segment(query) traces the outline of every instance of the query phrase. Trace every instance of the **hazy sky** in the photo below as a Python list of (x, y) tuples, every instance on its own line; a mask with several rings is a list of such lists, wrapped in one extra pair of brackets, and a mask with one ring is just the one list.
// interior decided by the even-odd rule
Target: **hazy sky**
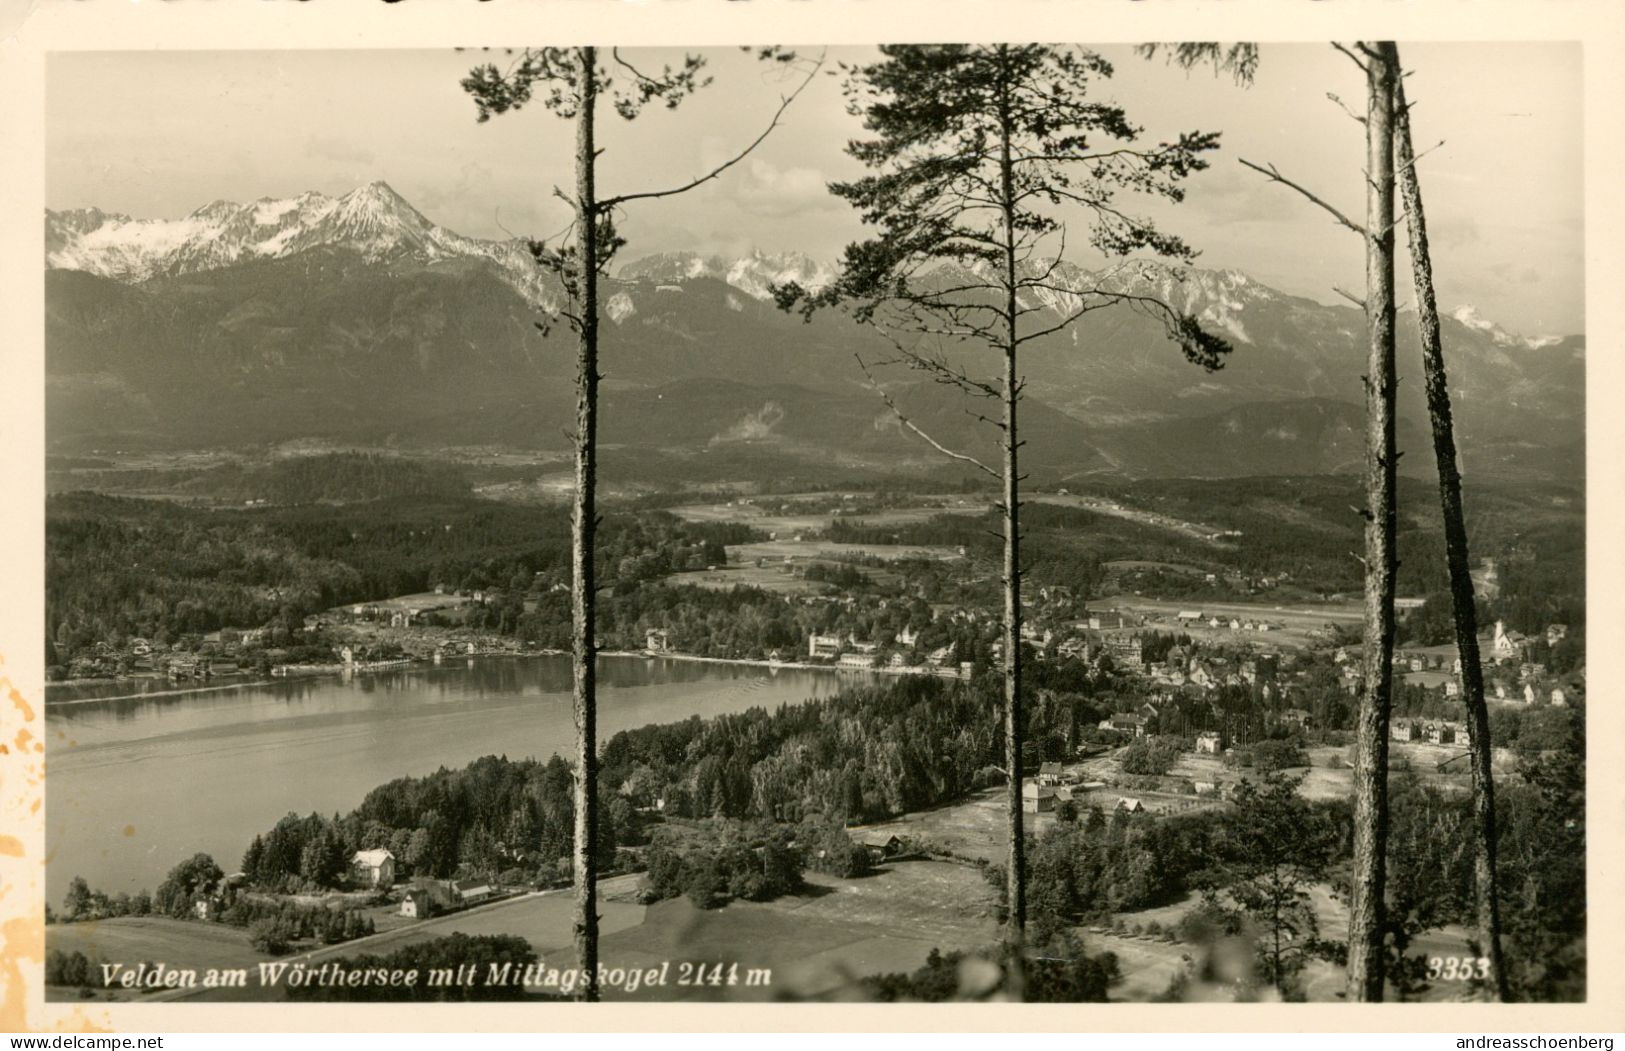
[[(213, 200), (287, 196), (309, 189), (337, 195), (371, 179), (384, 179), (434, 221), (465, 234), (487, 237), (552, 234), (568, 220), (551, 188), (571, 184), (572, 128), (538, 106), (480, 124), (458, 82), (472, 65), (504, 55), (449, 51), (58, 52), (47, 72), (47, 206), (95, 206), (140, 217), (179, 217)], [(1521, 334), (1582, 331), (1584, 322), (1581, 49), (1565, 44), (1403, 45), (1418, 149), (1446, 142), (1421, 162), (1442, 308), (1473, 304), (1486, 316)], [(1363, 81), (1353, 64), (1324, 45), (1266, 45), (1256, 83), (1246, 89), (1206, 72), (1189, 74), (1135, 57), (1125, 46), (1102, 47), (1118, 71), (1096, 91), (1121, 103), (1154, 142), (1183, 130), (1221, 130), (1223, 146), (1179, 207), (1144, 208), (1203, 251), (1201, 265), (1237, 268), (1286, 291), (1337, 302), (1330, 286), (1357, 288), (1364, 280), (1361, 242), (1292, 192), (1240, 167), (1237, 158), (1270, 163), (1356, 217), (1362, 212), (1362, 129), (1325, 97), (1328, 91), (1363, 106)], [(759, 152), (718, 181), (684, 197), (635, 205), (622, 226), (630, 241), (624, 259), (673, 248), (723, 253), (796, 250), (830, 260), (862, 230), (849, 207), (826, 192), (825, 182), (857, 172), (842, 146), (862, 129), (845, 111), (837, 79), (824, 76), (804, 94)], [(631, 125), (604, 111), (601, 193), (649, 189), (684, 181), (755, 137), (789, 86), (734, 49), (707, 51), (716, 81), (673, 113), (657, 109)], [(830, 60), (869, 58), (867, 51), (840, 49)], [(656, 64), (677, 54), (642, 51), (636, 58)]]

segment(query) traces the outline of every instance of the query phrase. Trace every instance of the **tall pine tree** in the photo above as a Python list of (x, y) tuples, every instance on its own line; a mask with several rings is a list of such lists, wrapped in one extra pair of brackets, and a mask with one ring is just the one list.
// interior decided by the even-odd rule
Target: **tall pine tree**
[[(1148, 292), (1130, 265), (1083, 281), (1064, 258), (1068, 214), (1083, 214), (1090, 247), (1115, 259), (1142, 251), (1186, 262), (1196, 255), (1182, 240), (1123, 210), (1116, 198), (1125, 191), (1180, 201), (1185, 177), (1206, 167), (1205, 154), (1217, 147), (1218, 134), (1197, 132), (1148, 146), (1121, 107), (1094, 96), (1095, 85), (1112, 75), (1112, 65), (1097, 53), (1071, 45), (883, 46), (880, 61), (846, 69), (849, 104), (871, 135), (847, 147), (871, 174), (830, 188), (859, 210), (875, 236), (847, 247), (838, 279), (814, 295), (792, 284), (775, 290), (780, 306), (804, 310), (839, 305), (888, 336), (898, 355), (887, 363), (917, 369), (971, 397), (998, 401), (998, 410), (978, 415), (996, 429), (1003, 462), (997, 467), (944, 445), (909, 418), (888, 392), (874, 383), (903, 425), (942, 453), (998, 479), (1002, 490), (1004, 603), (1002, 657), (1009, 838), (1006, 940), (1018, 972), (1026, 919), (1023, 815), (1019, 408), (1023, 386), (1018, 360), (1023, 346), (1065, 330), (1087, 312), (1122, 304), (1159, 319), (1190, 360), (1211, 371), (1230, 348)], [(996, 375), (978, 374), (969, 363), (978, 347), (995, 352), (1000, 365)]]
[[(570, 203), (575, 219), (560, 243), (530, 242), (537, 264), (558, 277), (569, 301), (563, 315), (577, 335), (577, 398), (572, 536), (572, 622), (573, 711), (577, 732), (574, 769), (575, 786), (574, 877), (576, 900), (574, 939), (579, 965), (586, 976), (579, 995), (587, 1001), (598, 1000), (598, 916), (596, 910), (597, 857), (592, 845), (598, 842), (594, 543), (598, 523), (595, 503), (597, 462), (599, 280), (624, 241), (615, 230), (614, 214), (629, 202), (679, 195), (709, 182), (749, 154), (776, 128), (787, 107), (814, 76), (822, 60), (813, 63), (791, 93), (782, 99), (765, 131), (733, 157), (698, 176), (668, 188), (600, 197), (596, 180), (602, 149), (596, 144), (599, 101), (606, 97), (621, 118), (633, 121), (653, 102), (671, 110), (709, 81), (703, 56), (687, 55), (679, 67), (647, 72), (615, 48), (602, 55), (597, 47), (525, 49), (505, 70), (488, 63), (475, 68), (461, 83), (475, 101), (479, 121), (524, 107), (540, 93), (543, 106), (575, 125), (575, 192), (554, 191)], [(758, 51), (761, 59), (788, 67), (802, 65), (795, 53), (770, 46)]]

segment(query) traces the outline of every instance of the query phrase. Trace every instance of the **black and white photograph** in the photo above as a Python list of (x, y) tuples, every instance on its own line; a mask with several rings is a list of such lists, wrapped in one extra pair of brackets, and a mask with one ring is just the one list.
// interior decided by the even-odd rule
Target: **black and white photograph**
[(1261, 1019), (1289, 1004), (1376, 1005), (1596, 1004), (1597, 891), (1588, 808), (1588, 464), (1588, 318), (1587, 67), (1599, 53), (1576, 39), (1330, 38), (1065, 42), (1088, 24), (1026, 17), (1027, 39), (859, 43), (549, 40), (545, 29), (502, 44), (60, 48), (43, 57), (40, 277), (43, 489), (13, 509), (41, 521), (38, 691), (13, 692), (4, 741), (29, 767), (43, 839), (25, 891), (43, 917), (35, 997), (84, 1011), (160, 1003), (170, 1018), (213, 1004), (506, 1004), (593, 1003), (1091, 1004), (1242, 1005)]

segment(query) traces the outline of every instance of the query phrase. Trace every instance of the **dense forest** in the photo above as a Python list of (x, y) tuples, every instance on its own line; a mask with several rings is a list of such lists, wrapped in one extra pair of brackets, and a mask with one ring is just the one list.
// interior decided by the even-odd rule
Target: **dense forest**
[[(568, 609), (559, 587), (567, 576), (568, 524), (561, 510), (450, 495), (449, 468), (356, 455), (281, 460), (273, 470), (291, 489), (318, 501), (327, 487), (381, 488), (424, 487), (422, 492), (348, 504), (311, 502), (216, 508), (70, 492), (47, 500), (47, 658), (64, 667), (95, 644), (139, 636), (162, 644), (225, 627), (270, 627), (292, 633), (309, 614), (338, 605), (448, 586), (503, 589), (501, 605), (479, 613), (474, 627), (560, 647), (568, 638)], [(600, 607), (599, 631), (616, 646), (638, 646), (651, 626), (671, 630), (677, 647), (700, 655), (755, 657), (801, 645), (810, 631), (852, 631), (862, 638), (881, 638), (911, 624), (932, 631), (921, 647), (979, 647), (976, 633), (930, 624), (923, 602), (981, 606), (994, 598), (985, 568), (997, 555), (993, 517), (945, 514), (912, 524), (871, 527), (834, 517), (824, 535), (839, 542), (962, 546), (971, 555), (970, 571), (918, 560), (890, 564), (897, 572), (880, 575), (852, 566), (809, 564), (798, 570), (811, 584), (899, 596), (898, 575), (907, 581), (915, 605), (907, 614), (811, 609), (778, 596), (743, 588), (721, 596), (686, 587), (650, 587), (670, 574), (726, 562), (726, 546), (764, 539), (744, 524), (686, 522), (648, 509), (607, 514), (596, 559), (608, 590)], [(1214, 542), (1079, 508), (1033, 503), (1024, 514), (1032, 585), (1065, 584), (1077, 606), (1100, 593), (1114, 560), (1131, 559), (1148, 565), (1203, 566), (1229, 573), (1288, 573), (1296, 586), (1326, 593), (1358, 587), (1356, 521), (1346, 511), (1346, 486), (1324, 479), (1243, 479), (1221, 485), (1198, 481), (1139, 483), (1122, 491), (1160, 511), (1243, 531), (1243, 537)], [(1569, 640), (1535, 658), (1562, 672), (1584, 660), (1584, 535), (1573, 528), (1579, 512), (1563, 496), (1508, 486), (1472, 495), (1485, 506), (1474, 549), (1496, 557), (1499, 575), (1493, 597), (1482, 597), (1481, 617), (1537, 637), (1553, 622), (1570, 626)], [(1404, 622), (1405, 641), (1428, 645), (1448, 640), (1451, 630), (1436, 526), (1424, 514), (1401, 529), (1401, 592), (1428, 596), (1425, 605)], [(1193, 572), (1146, 568), (1133, 585), (1144, 594), (1226, 597), (1234, 587)], [(866, 502), (885, 502), (896, 494), (858, 491)]]
[[(299, 628), (305, 616), (336, 605), (428, 590), (439, 583), (459, 588), (505, 588), (516, 597), (563, 582), (568, 573), (568, 525), (561, 511), (473, 499), (401, 497), (349, 505), (312, 504), (217, 510), (76, 492), (47, 500), (47, 663), (64, 664), (96, 642), (138, 637), (164, 643), (225, 627)], [(681, 569), (700, 568), (725, 558), (724, 544), (749, 541), (756, 535), (742, 526), (681, 523), (667, 514), (610, 515), (597, 553), (605, 578), (625, 587)]]
[(107, 461), (53, 457), (46, 462), (51, 491), (90, 490), (111, 493), (162, 493), (170, 498), (282, 504), (329, 502), (348, 503), (400, 497), (454, 498), (470, 494), (470, 482), (460, 469), (441, 461), (358, 452), (339, 452), (262, 461), (235, 461), (207, 467), (179, 468), (119, 468)]
[[(1042, 941), (1082, 922), (1121, 925), (1111, 914), (1155, 907), (1198, 894), (1203, 904), (1185, 917), (1178, 933), (1186, 943), (1210, 940), (1215, 931), (1249, 932), (1260, 948), (1259, 973), (1290, 996), (1293, 977), (1311, 957), (1338, 959), (1339, 946), (1321, 942), (1307, 896), (1312, 883), (1346, 886), (1353, 816), (1348, 801), (1309, 801), (1298, 794), (1296, 779), (1275, 772), (1245, 783), (1222, 813), (1166, 817), (1061, 807), (1056, 824), (1035, 838), (1027, 869), (1032, 928)], [(1521, 1000), (1582, 1000), (1585, 988), (1585, 835), (1583, 713), (1555, 709), (1550, 747), (1524, 749), (1516, 775), (1497, 783), (1502, 902), (1510, 976)], [(1403, 949), (1420, 933), (1450, 924), (1474, 926), (1473, 819), (1471, 795), (1427, 784), (1402, 764), (1392, 774), (1388, 888), (1392, 945)], [(1418, 989), (1423, 975), (1395, 969), (1401, 993)], [(989, 876), (1002, 889), (1003, 875)]]
[[(766, 843), (749, 823), (810, 821), (804, 839), (826, 836), (825, 820), (868, 821), (956, 798), (982, 782), (999, 746), (995, 714), (978, 692), (959, 684), (909, 678), (879, 686), (855, 688), (833, 698), (703, 720), (696, 718), (617, 734), (604, 745), (599, 781), (605, 803), (601, 811), (599, 853), (606, 867), (616, 864), (616, 848), (647, 843), (650, 825), (673, 820), (719, 819), (747, 823), (716, 833), (717, 850)], [(361, 804), (345, 816), (289, 815), (250, 843), (241, 868), (255, 886), (283, 890), (336, 886), (345, 880), (347, 859), (358, 849), (388, 848), (409, 875), (442, 878), (460, 874), (496, 877), (515, 883), (566, 877), (574, 823), (570, 766), (555, 754), (546, 761), (487, 756), (463, 768), (392, 781), (369, 792)]]

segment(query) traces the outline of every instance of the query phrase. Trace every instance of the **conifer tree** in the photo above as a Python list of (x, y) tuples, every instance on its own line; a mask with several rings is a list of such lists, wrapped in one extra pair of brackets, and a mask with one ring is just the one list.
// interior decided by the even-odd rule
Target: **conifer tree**
[[(572, 525), (572, 622), (573, 712), (576, 725), (574, 863), (575, 902), (574, 939), (579, 965), (586, 976), (579, 996), (588, 1001), (598, 1000), (598, 919), (596, 908), (597, 782), (594, 541), (598, 522), (595, 502), (597, 466), (599, 280), (624, 241), (616, 231), (615, 216), (627, 203), (679, 195), (713, 180), (749, 154), (777, 127), (785, 110), (818, 71), (820, 58), (782, 101), (764, 132), (737, 154), (703, 174), (669, 188), (600, 196), (597, 181), (600, 158), (596, 122), (601, 97), (625, 120), (634, 120), (652, 103), (672, 110), (709, 81), (703, 56), (687, 54), (680, 66), (645, 72), (614, 47), (604, 57), (596, 46), (571, 48), (549, 47), (523, 50), (505, 70), (489, 63), (476, 67), (461, 83), (476, 103), (479, 122), (521, 108), (539, 97), (545, 108), (575, 125), (575, 193), (554, 189), (572, 208), (574, 221), (558, 243), (535, 240), (529, 244), (537, 264), (558, 277), (569, 304), (561, 313), (577, 335), (575, 462)], [(770, 46), (757, 51), (760, 58), (789, 68), (804, 65), (794, 52)]]
[[(1230, 347), (1152, 295), (1127, 262), (1082, 283), (1066, 279), (1066, 215), (1082, 214), (1091, 248), (1116, 260), (1140, 251), (1189, 262), (1196, 254), (1188, 245), (1120, 207), (1118, 194), (1141, 194), (1179, 201), (1184, 178), (1205, 168), (1219, 135), (1196, 131), (1150, 145), (1120, 106), (1095, 97), (1095, 88), (1114, 71), (1101, 55), (1076, 46), (997, 45), (883, 46), (880, 61), (846, 68), (849, 105), (870, 134), (847, 148), (871, 173), (830, 189), (859, 210), (874, 236), (848, 246), (838, 278), (815, 294), (792, 284), (775, 290), (780, 306), (805, 312), (837, 304), (888, 337), (897, 355), (886, 362), (859, 362), (902, 425), (943, 454), (997, 479), (1001, 487), (1004, 610), (1001, 651), (1009, 829), (1006, 940), (1018, 982), (1026, 916), (1023, 814), (1019, 407), (1024, 384), (1018, 363), (1022, 347), (1065, 330), (1086, 313), (1119, 304), (1160, 320), (1192, 363), (1215, 370)], [(998, 410), (977, 416), (996, 429), (1003, 461), (996, 467), (942, 444), (909, 418), (869, 370), (872, 364), (906, 366), (971, 397), (999, 402)], [(970, 364), (978, 348), (996, 353), (997, 375), (978, 374)]]

